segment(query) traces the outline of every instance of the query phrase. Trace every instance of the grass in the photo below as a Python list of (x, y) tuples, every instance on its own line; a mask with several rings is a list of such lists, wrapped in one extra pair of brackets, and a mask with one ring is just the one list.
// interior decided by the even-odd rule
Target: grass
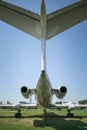
[(66, 115), (67, 111), (65, 110), (60, 111), (58, 110), (48, 110), (47, 118), (44, 121), (42, 117), (43, 114), (42, 109), (32, 109), (26, 110), (24, 111), (23, 109), (22, 113), (23, 117), (19, 119), (14, 118), (15, 111), (7, 109), (0, 109), (0, 130), (12, 130), (10, 129), (15, 130), (87, 130), (87, 111), (83, 110), (77, 110), (71, 111), (74, 113), (75, 117), (73, 118), (67, 118)]

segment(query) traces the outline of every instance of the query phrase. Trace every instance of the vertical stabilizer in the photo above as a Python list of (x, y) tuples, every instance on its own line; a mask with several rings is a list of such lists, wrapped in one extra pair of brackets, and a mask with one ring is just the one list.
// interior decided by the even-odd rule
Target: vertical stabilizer
[(46, 70), (46, 9), (44, 0), (42, 0), (41, 7), (40, 15), (41, 29), (41, 52), (42, 54), (41, 59), (41, 63), (42, 67), (41, 70)]

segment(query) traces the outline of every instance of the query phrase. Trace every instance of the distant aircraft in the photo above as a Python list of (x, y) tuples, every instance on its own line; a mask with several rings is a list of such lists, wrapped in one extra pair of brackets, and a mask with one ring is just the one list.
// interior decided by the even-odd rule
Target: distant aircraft
[[(46, 40), (47, 40), (60, 33), (75, 25), (82, 21), (87, 19), (87, 0), (82, 0), (69, 6), (62, 9), (56, 11), (50, 14), (46, 15), (46, 9), (44, 0), (42, 0), (41, 4), (40, 15), (37, 14), (19, 7), (11, 4), (4, 1), (0, 0), (0, 19), (5, 22), (27, 33), (40, 40), (41, 40), (41, 50), (42, 54), (41, 61), (42, 66), (41, 68), (41, 72), (39, 76), (39, 79), (36, 86), (36, 89), (29, 89), (25, 86), (22, 87), (21, 90), (22, 95), (26, 98), (28, 98), (32, 96), (32, 94), (35, 94), (38, 106), (42, 106), (44, 110), (44, 115), (46, 115), (46, 108), (50, 106), (52, 101), (52, 98), (54, 94), (59, 98), (61, 99), (62, 98), (66, 95), (67, 91), (67, 88), (64, 86), (60, 87), (60, 89), (53, 89), (52, 87), (46, 71)], [(20, 115), (19, 113), (18, 116)], [(17, 114), (16, 115), (17, 117)]]

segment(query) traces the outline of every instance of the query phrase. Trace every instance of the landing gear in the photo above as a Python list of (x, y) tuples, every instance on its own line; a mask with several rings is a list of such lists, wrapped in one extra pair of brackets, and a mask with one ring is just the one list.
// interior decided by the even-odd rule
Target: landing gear
[(19, 112), (15, 113), (15, 118), (21, 118), (22, 116), (22, 115), (21, 111), (17, 111)]
[(46, 112), (47, 114), (46, 109), (45, 107), (43, 111), (44, 113), (43, 117), (45, 120), (46, 117)]
[(74, 114), (70, 112), (70, 109), (68, 109), (67, 117), (72, 117), (70, 118), (74, 117)]

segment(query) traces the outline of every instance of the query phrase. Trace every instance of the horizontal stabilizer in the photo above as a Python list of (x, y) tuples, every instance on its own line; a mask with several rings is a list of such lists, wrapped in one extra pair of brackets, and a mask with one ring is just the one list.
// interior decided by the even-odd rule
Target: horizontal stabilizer
[(32, 12), (19, 7), (6, 2), (0, 0), (0, 20), (1, 20), (21, 30), (37, 38), (38, 39), (40, 39), (41, 34), (39, 33), (41, 32), (40, 27), (40, 16), (37, 14)]
[(47, 39), (49, 39), (54, 36), (62, 32), (75, 25), (79, 23), (80, 22), (81, 22), (86, 19), (87, 19), (87, 0), (82, 0), (78, 2), (69, 6), (59, 10), (52, 13), (47, 16)]
[[(82, 21), (87, 19), (87, 0), (82, 0), (69, 6), (62, 9), (56, 11), (52, 13), (47, 15), (46, 28), (46, 40), (47, 40), (60, 33), (77, 24)], [(0, 20), (1, 20), (21, 30), (27, 33), (40, 40), (41, 40), (41, 33), (40, 16), (37, 14), (27, 10), (11, 4), (0, 0)]]

